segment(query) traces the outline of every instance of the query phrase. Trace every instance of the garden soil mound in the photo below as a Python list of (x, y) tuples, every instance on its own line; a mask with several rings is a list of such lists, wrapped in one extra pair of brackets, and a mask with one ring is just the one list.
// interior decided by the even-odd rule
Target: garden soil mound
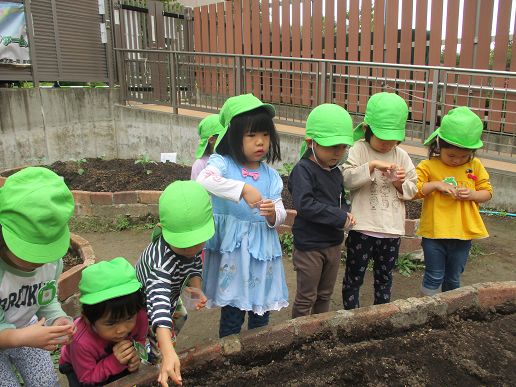
[(469, 315), (453, 316), (410, 332), (391, 333), (385, 328), (371, 334), (375, 337), (366, 341), (354, 342), (352, 337), (343, 337), (339, 339), (323, 339), (298, 345), (287, 352), (272, 354), (270, 358), (252, 359), (244, 364), (235, 359), (233, 364), (203, 371), (182, 373), (183, 386), (246, 386), (399, 386), (516, 386), (516, 316), (512, 304), (509, 314), (492, 312), (485, 313), (469, 312)]

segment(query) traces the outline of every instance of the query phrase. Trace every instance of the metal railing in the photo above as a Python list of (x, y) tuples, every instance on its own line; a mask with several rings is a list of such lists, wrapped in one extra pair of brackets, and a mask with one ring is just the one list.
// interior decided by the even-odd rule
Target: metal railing
[(179, 108), (198, 110), (217, 113), (227, 98), (246, 93), (252, 93), (261, 100), (274, 105), (277, 113), (275, 122), (302, 127), (311, 109), (323, 103), (335, 103), (344, 107), (358, 123), (365, 112), (367, 101), (372, 94), (383, 91), (395, 92), (405, 99), (409, 107), (409, 117), (406, 130), (406, 139), (420, 142), (439, 126), (440, 118), (455, 106), (469, 106), (484, 122), (483, 151), (502, 156), (516, 156), (516, 72), (450, 68), (444, 67), (346, 61), (224, 54), (153, 50), (116, 49), (119, 64), (122, 104), (130, 101), (172, 106), (176, 114)]

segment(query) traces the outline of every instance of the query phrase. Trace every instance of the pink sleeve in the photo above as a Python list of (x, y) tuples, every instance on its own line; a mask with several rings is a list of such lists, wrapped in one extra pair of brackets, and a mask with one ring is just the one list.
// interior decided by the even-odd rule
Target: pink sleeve
[(69, 353), (69, 357), (72, 361), (73, 368), (80, 382), (86, 384), (94, 384), (104, 382), (112, 375), (118, 374), (122, 372), (126, 369), (126, 366), (119, 363), (114, 354), (111, 354), (101, 360), (97, 363), (96, 359), (97, 355), (91, 351), (94, 348), (88, 348), (78, 343), (71, 343), (73, 344), (68, 346)]
[(140, 342), (145, 348), (145, 342), (147, 337), (148, 327), (148, 319), (146, 309), (143, 309), (138, 312), (137, 319), (137, 323), (135, 327), (135, 330), (138, 335), (138, 339), (136, 341)]

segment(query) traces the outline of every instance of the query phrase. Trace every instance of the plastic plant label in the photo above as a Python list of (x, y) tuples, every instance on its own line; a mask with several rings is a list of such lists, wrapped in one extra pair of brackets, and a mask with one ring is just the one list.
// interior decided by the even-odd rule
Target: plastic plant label
[(177, 153), (173, 152), (175, 153), (161, 153), (161, 162), (164, 163), (168, 162), (175, 163), (176, 163), (177, 157)]

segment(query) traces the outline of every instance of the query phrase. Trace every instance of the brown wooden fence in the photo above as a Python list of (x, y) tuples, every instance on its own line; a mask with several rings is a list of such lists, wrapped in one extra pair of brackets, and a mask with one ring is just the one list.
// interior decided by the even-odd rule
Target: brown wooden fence
[[(491, 30), (495, 0), (465, 0), (461, 11), (459, 1), (427, 0), (402, 0), (400, 10), (397, 0), (363, 0), (359, 9), (359, 1), (331, 0), (234, 0), (201, 7), (194, 8), (194, 43), (196, 52), (256, 55), (256, 59), (247, 59), (245, 77), (246, 90), (264, 101), (313, 107), (321, 87), (309, 76), (311, 64), (286, 61), (271, 66), (264, 64), (260, 56), (274, 56), (302, 58), (319, 58), (355, 61), (439, 66), (444, 49), (444, 66), (488, 70), (492, 43)], [(443, 114), (456, 105), (475, 104), (479, 111), (485, 108), (492, 122), (491, 130), (499, 130), (502, 122), (512, 124), (512, 129), (505, 123), (505, 131), (515, 132), (516, 95), (502, 91), (516, 88), (515, 79), (497, 79), (495, 85), (488, 76), (472, 77), (456, 75), (456, 79), (445, 80), (456, 86), (447, 88), (446, 97), (441, 102), (446, 105)], [(336, 81), (333, 90), (326, 90), (332, 101), (340, 104), (351, 112), (363, 113), (369, 96), (380, 90), (365, 83), (363, 76), (376, 77), (369, 67), (341, 66), (336, 71), (347, 76)], [(196, 63), (202, 65), (196, 70), (198, 92), (207, 94), (232, 95), (234, 88), (229, 84), (234, 77), (233, 70), (223, 71), (224, 64), (197, 56)], [(492, 69), (516, 71), (516, 59), (507, 67), (508, 47), (513, 38), (510, 31), (512, 0), (499, 0)], [(416, 83), (405, 98), (410, 104), (414, 120), (422, 119), (421, 86)], [(423, 81), (424, 72), (407, 71), (404, 75), (393, 69), (386, 69), (379, 76), (397, 79), (403, 78)], [(461, 39), (457, 39), (460, 18), (463, 17)], [(386, 86), (396, 89), (398, 84), (386, 82)], [(430, 82), (434, 79), (433, 70), (427, 75)], [(483, 85), (479, 91), (470, 85)], [(457, 53), (460, 53), (460, 63), (456, 65)], [(447, 33), (441, 37), (444, 24)], [(415, 22), (411, 18), (415, 7)]]

